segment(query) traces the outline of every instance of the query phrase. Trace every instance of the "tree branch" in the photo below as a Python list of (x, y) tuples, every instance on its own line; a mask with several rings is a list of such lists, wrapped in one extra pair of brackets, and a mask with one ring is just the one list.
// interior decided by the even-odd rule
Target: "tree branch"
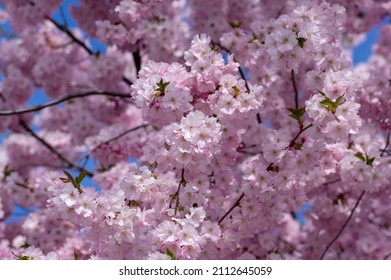
[(50, 17), (48, 15), (46, 18), (52, 23), (60, 30), (66, 34), (71, 38), (73, 42), (74, 42), (84, 49), (89, 55), (93, 55), (97, 54), (82, 41), (78, 38), (64, 25), (60, 24)]
[(313, 126), (313, 124), (310, 124), (308, 125), (304, 128), (300, 128), (299, 132), (297, 134), (292, 140), (288, 146), (285, 148), (288, 149), (293, 146), (295, 142), (301, 134), (307, 130), (309, 128)]
[(133, 57), (135, 65), (137, 76), (138, 78), (138, 73), (140, 72), (142, 63), (140, 52), (140, 50), (138, 49), (134, 52), (133, 53)]
[(90, 91), (92, 92), (78, 93), (66, 96), (62, 98), (48, 102), (48, 103), (43, 104), (33, 107), (22, 109), (6, 111), (0, 111), (0, 116), (6, 116), (15, 115), (33, 112), (41, 110), (48, 107), (54, 106), (73, 99), (79, 98), (96, 95), (107, 96), (126, 98), (131, 98), (131, 94), (124, 93), (106, 92)]
[(119, 134), (114, 137), (107, 140), (99, 144), (91, 150), (90, 154), (88, 156), (92, 153), (94, 152), (102, 146), (119, 139), (128, 134), (139, 129), (148, 127), (150, 125), (146, 124), (143, 124), (138, 126), (127, 130)]
[[(243, 69), (239, 66), (238, 68), (240, 76), (244, 80), (246, 89), (249, 93), (250, 92), (250, 88), (247, 80), (244, 73)], [(223, 46), (220, 43), (214, 42), (211, 43), (216, 46), (229, 54), (233, 53), (229, 50), (229, 49)], [(262, 122), (262, 120), (259, 112), (258, 114), (257, 112), (256, 117), (257, 121), (260, 125)], [(236, 59), (235, 62), (237, 62)]]
[(235, 208), (239, 206), (240, 205), (240, 201), (242, 200), (245, 195), (243, 192), (237, 200), (226, 213), (222, 216), (218, 222), (219, 226), (223, 221), (234, 209)]
[(291, 78), (295, 94), (295, 109), (297, 110), (299, 108), (298, 99), (299, 92), (298, 91), (295, 79), (294, 72), (295, 71), (291, 70)]
[(351, 212), (348, 218), (342, 226), (336, 235), (329, 243), (326, 247), (321, 256), (320, 255), (320, 260), (322, 260), (326, 254), (329, 249), (333, 244), (339, 237), (343, 231), (347, 226), (352, 217), (362, 198), (365, 193), (365, 191), (363, 191), (356, 202), (356, 203)]
[[(60, 24), (53, 19), (49, 16), (45, 17), (51, 22), (61, 31), (68, 35), (69, 38), (78, 45), (82, 48), (90, 55), (96, 55), (99, 54), (95, 52), (90, 48), (81, 40), (76, 37), (65, 25)], [(133, 84), (129, 79), (124, 76), (122, 77), (122, 81), (123, 81), (130, 86)]]
[(61, 161), (65, 162), (68, 166), (68, 167), (73, 168), (81, 172), (85, 172), (91, 178), (94, 174), (91, 172), (79, 166), (78, 166), (69, 160), (60, 153), (53, 147), (42, 138), (37, 135), (25, 122), (21, 120), (20, 122), (19, 122), (22, 127), (28, 132), (37, 140), (42, 144), (49, 150), (58, 157)]
[(178, 185), (178, 188), (175, 194), (176, 200), (175, 208), (174, 212), (174, 216), (176, 216), (179, 204), (179, 196), (181, 187), (186, 185), (187, 182), (185, 181), (184, 176), (184, 169), (182, 169), (181, 175), (181, 179)]
[(388, 132), (387, 137), (386, 144), (384, 148), (381, 152), (380, 157), (384, 157), (383, 156), (387, 149), (390, 142), (390, 136), (391, 132)]
[(383, 259), (383, 260), (387, 260), (391, 255), (391, 252), (387, 254)]

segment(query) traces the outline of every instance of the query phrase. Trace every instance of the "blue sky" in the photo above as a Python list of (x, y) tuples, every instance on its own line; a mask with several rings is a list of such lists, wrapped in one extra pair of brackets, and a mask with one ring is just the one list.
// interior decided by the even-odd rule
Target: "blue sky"
[[(353, 60), (354, 64), (367, 61), (371, 53), (372, 47), (378, 38), (380, 26), (375, 26), (367, 35), (365, 41), (355, 48), (353, 52)], [(76, 22), (72, 18), (69, 13), (69, 5), (78, 5), (80, 1), (76, 0), (64, 0), (63, 3), (65, 19), (70, 28), (76, 27)], [(27, 102), (29, 106), (40, 104), (49, 101), (42, 90), (36, 90), (33, 97)], [(91, 45), (95, 52), (96, 51), (105, 52), (105, 46), (97, 41), (95, 40), (91, 40)], [(54, 15), (55, 20), (61, 23), (64, 23), (64, 19), (59, 9)], [(26, 214), (23, 209), (18, 208), (14, 211), (21, 214), (14, 215), (11, 220), (15, 220), (22, 216)], [(89, 179), (87, 177), (83, 183), (88, 186), (92, 186), (95, 184)], [(0, 145), (7, 136), (10, 133), (0, 134)], [(88, 169), (93, 170), (94, 163), (90, 160), (89, 164), (87, 166)], [(3, 25), (0, 27), (6, 30), (10, 30), (10, 25)], [(308, 210), (309, 206), (310, 205), (306, 205), (302, 210)], [(0, 3), (0, 8), (4, 7)], [(299, 219), (301, 219), (300, 212), (299, 214)], [(0, 82), (2, 77), (0, 75)], [(384, 24), (385, 22), (381, 23)], [(1, 34), (0, 39), (1, 41)]]

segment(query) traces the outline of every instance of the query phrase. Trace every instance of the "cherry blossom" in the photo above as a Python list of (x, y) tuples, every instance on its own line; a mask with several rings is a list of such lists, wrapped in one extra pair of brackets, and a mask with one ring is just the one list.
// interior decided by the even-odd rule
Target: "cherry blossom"
[[(391, 139), (390, 66), (391, 28), (385, 17), (391, 12), (389, 1), (305, 0), (297, 1), (275, 0), (170, 1), (122, 0), (105, 1), (98, 6), (94, 0), (80, 0), (78, 5), (65, 6), (60, 0), (5, 1), (0, 13), (0, 25), (6, 24), (0, 43), (0, 130), (3, 139), (0, 146), (0, 258), (28, 260), (55, 259), (326, 259), (390, 259)], [(354, 65), (351, 51), (365, 36), (368, 31), (380, 23), (380, 35), (367, 62)], [(42, 94), (48, 100), (31, 106), (35, 94)], [(304, 205), (308, 207), (302, 220), (299, 209)], [(77, 22), (76, 27), (67, 20), (70, 15)], [(105, 46), (98, 50), (96, 40)]]

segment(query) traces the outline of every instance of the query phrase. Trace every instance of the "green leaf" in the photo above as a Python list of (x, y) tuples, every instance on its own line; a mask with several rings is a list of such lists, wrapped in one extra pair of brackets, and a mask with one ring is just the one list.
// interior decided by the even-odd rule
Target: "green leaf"
[(4, 167), (3, 174), (3, 182), (5, 182), (5, 179), (9, 176), (10, 176), (12, 172), (11, 169), (10, 169), (8, 164)]
[(336, 101), (333, 101), (322, 92), (320, 91), (318, 91), (319, 93), (325, 97), (326, 98), (319, 102), (326, 108), (326, 109), (334, 114), (339, 105), (341, 105), (344, 100), (344, 94), (343, 94), (336, 99)]
[(335, 112), (334, 109), (334, 102), (330, 99), (327, 97), (321, 101), (320, 102), (327, 110), (333, 113)]
[(364, 158), (364, 155), (360, 152), (358, 152), (354, 155), (362, 161), (366, 163), (367, 165), (372, 166), (373, 166), (373, 163), (375, 159), (375, 157), (369, 158), (367, 154), (366, 153)]
[(298, 42), (298, 44), (302, 49), (304, 46), (304, 42), (305, 44), (306, 39), (302, 37), (298, 37), (300, 38), (297, 38)]
[(250, 39), (248, 43), (252, 43), (254, 41), (259, 39), (259, 37), (253, 32), (255, 31), (250, 31), (252, 32), (252, 36), (251, 41)]
[(80, 187), (80, 184), (86, 176), (87, 174), (87, 173), (85, 170), (81, 172), (75, 179), (76, 183), (79, 184)]
[(319, 90), (318, 89), (318, 93), (325, 97), (326, 97), (326, 94), (323, 92)]
[(128, 206), (131, 207), (139, 207), (140, 206), (139, 202), (138, 202), (135, 200), (129, 200), (127, 203)]
[(168, 248), (166, 249), (166, 253), (169, 257), (170, 255), (171, 260), (177, 260), (176, 256), (174, 255), (172, 251)]
[(367, 159), (366, 164), (370, 166), (373, 166), (373, 163), (375, 159), (375, 157), (371, 158), (366, 157), (368, 158)]
[(361, 152), (357, 152), (355, 155), (356, 157), (365, 162), (366, 162), (366, 160), (364, 156)]
[(15, 253), (11, 251), (11, 253), (15, 256), (17, 260), (28, 260), (31, 258), (28, 256), (20, 255), (16, 255)]
[(161, 96), (163, 96), (165, 92), (166, 87), (171, 83), (169, 82), (164, 82), (163, 79), (159, 79), (161, 80), (156, 84), (157, 86), (157, 88), (155, 90), (161, 94)]
[(320, 102), (320, 103), (327, 106), (333, 107), (334, 106), (334, 102), (329, 98), (327, 97)]
[(289, 116), (298, 121), (299, 122), (301, 122), (301, 117), (304, 115), (305, 111), (305, 107), (303, 107), (298, 109), (292, 108), (288, 108), (286, 109), (292, 113)]
[(154, 19), (153, 20), (157, 22), (157, 23), (161, 23), (165, 22), (165, 18), (157, 16), (156, 16), (152, 18)]
[(341, 102), (344, 98), (344, 94), (343, 94), (337, 98), (335, 102), (335, 106), (338, 107), (341, 103)]
[(213, 44), (212, 43), (211, 49), (212, 51), (217, 52), (219, 51), (219, 47), (217, 45)]
[(240, 22), (229, 22), (229, 24), (231, 27), (235, 29), (240, 27), (242, 24), (242, 22), (238, 21)]
[[(80, 183), (78, 183), (68, 171), (64, 170), (63, 171), (66, 176), (66, 178), (59, 178), (62, 182), (67, 183), (72, 183), (73, 186), (78, 190), (81, 195), (83, 192), (81, 188)], [(80, 175), (76, 178), (84, 178), (85, 176), (84, 177)]]
[(165, 141), (164, 145), (163, 145), (166, 150), (170, 150), (171, 146), (172, 145), (170, 145), (166, 142)]
[(80, 258), (76, 250), (74, 248), (74, 255), (73, 253), (74, 257), (74, 260), (80, 260)]
[(234, 91), (234, 98), (237, 98), (239, 96), (240, 92), (240, 91), (236, 86), (232, 86), (232, 88)]

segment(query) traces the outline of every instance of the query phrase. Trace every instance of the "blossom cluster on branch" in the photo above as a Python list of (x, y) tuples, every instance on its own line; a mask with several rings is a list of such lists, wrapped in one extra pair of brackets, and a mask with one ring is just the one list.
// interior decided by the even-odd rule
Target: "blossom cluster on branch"
[[(9, 134), (0, 146), (0, 259), (348, 259), (388, 259), (391, 254), (391, 162), (390, 158), (391, 110), (390, 25), (384, 24), (369, 61), (354, 67), (350, 51), (370, 29), (391, 13), (391, 1), (303, 0), (227, 0), (217, 1), (195, 0), (118, 0), (104, 1), (80, 0), (79, 5), (70, 7), (70, 13), (77, 22), (77, 28), (70, 28), (61, 0), (4, 0), (4, 9), (0, 11), (0, 22), (12, 24), (0, 42), (0, 132)], [(38, 89), (42, 90), (51, 101), (32, 107), (27, 105)], [(298, 220), (296, 211), (307, 202), (310, 206), (304, 222)], [(90, 39), (97, 39), (108, 47), (104, 52), (95, 51)], [(19, 221), (11, 221), (16, 211), (22, 211)], [(61, 21), (52, 16), (58, 9), (63, 16)]]

